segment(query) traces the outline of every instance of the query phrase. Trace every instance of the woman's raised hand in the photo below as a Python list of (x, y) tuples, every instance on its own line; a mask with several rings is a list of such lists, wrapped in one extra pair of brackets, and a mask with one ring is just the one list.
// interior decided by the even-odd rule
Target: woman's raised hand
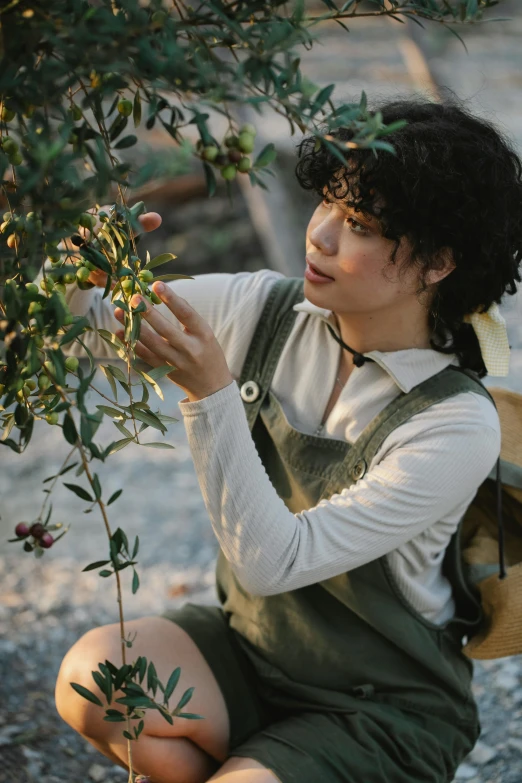
[[(158, 213), (154, 212), (148, 212), (139, 216), (138, 220), (144, 232), (149, 232), (155, 230), (161, 225), (162, 219)], [(100, 270), (93, 270), (90, 274), (86, 281), (100, 287), (105, 288), (107, 280), (107, 274)], [(78, 233), (87, 239), (90, 237), (91, 230), (84, 228), (80, 228)], [(93, 228), (94, 233), (102, 224), (98, 219)], [(101, 207), (101, 211), (109, 212), (110, 205)], [(117, 284), (113, 282), (111, 289)]]

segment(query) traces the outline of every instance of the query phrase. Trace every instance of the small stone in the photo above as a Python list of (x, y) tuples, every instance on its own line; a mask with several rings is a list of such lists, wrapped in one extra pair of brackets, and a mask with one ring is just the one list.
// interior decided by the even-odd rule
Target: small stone
[(458, 780), (470, 780), (475, 777), (478, 773), (478, 769), (466, 763), (462, 763), (457, 769), (455, 779)]
[(100, 783), (105, 780), (108, 774), (109, 770), (105, 767), (96, 763), (91, 765), (88, 771), (88, 775), (91, 780), (95, 781), (95, 783)]
[(494, 678), (494, 682), (496, 686), (510, 692), (516, 690), (519, 684), (517, 678), (508, 672), (501, 671)]
[(469, 755), (469, 760), (472, 764), (483, 765), (488, 764), (497, 754), (497, 750), (479, 741), (475, 746)]
[(507, 745), (511, 748), (517, 751), (522, 754), (522, 739), (513, 737), (510, 737), (507, 742)]

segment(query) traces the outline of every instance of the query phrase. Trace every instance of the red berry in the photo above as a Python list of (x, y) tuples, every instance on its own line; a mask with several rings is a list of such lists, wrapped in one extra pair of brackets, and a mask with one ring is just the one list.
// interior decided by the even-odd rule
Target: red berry
[(32, 525), (30, 529), (30, 533), (34, 538), (39, 539), (44, 535), (45, 531), (45, 529), (43, 525), (39, 523), (36, 523)]
[(30, 535), (30, 530), (29, 526), (25, 523), (21, 522), (16, 525), (15, 530), (15, 534), (19, 537), (26, 537)]
[(233, 163), (237, 163), (241, 160), (243, 156), (242, 154), (239, 150), (235, 149), (230, 149), (228, 153), (229, 160)]
[(46, 532), (42, 535), (42, 536), (40, 540), (40, 546), (44, 548), (50, 548), (52, 545), (54, 541), (53, 537), (50, 533)]

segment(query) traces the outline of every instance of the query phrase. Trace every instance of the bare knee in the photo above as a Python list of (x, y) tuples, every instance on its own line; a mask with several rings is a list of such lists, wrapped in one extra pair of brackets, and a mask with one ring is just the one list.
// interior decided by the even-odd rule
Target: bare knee
[[(92, 677), (92, 671), (98, 670), (98, 663), (103, 662), (107, 659), (117, 665), (121, 654), (119, 624), (114, 624), (92, 629), (82, 636), (69, 650), (62, 661), (58, 675), (55, 690), (56, 708), (61, 717), (78, 732), (92, 738), (101, 738), (114, 725), (102, 720), (105, 714), (106, 700)], [(97, 706), (78, 694), (70, 684), (75, 683), (89, 689), (101, 700), (104, 707)]]
[[(140, 655), (154, 662), (160, 681), (166, 683), (174, 668), (179, 666), (181, 672), (178, 684), (169, 701), (169, 710), (174, 708), (180, 695), (193, 686), (195, 690), (190, 702), (190, 711), (203, 716), (206, 720), (199, 721), (177, 718), (172, 726), (155, 710), (146, 710), (143, 733), (160, 738), (187, 738), (217, 760), (227, 758), (229, 737), (229, 721), (225, 701), (211, 670), (191, 638), (176, 624), (163, 618), (153, 616), (125, 622), (126, 635), (137, 633), (136, 640), (127, 652), (127, 662), (132, 663)], [(77, 641), (65, 656), (60, 669), (56, 686), (56, 706), (61, 717), (79, 733), (98, 742), (109, 743), (122, 733), (122, 724), (104, 721), (106, 700), (92, 678), (92, 671), (98, 670), (98, 664), (107, 660), (121, 667), (121, 644), (119, 624), (112, 624), (91, 630)], [(79, 695), (71, 686), (71, 681), (91, 690), (102, 702), (104, 707), (96, 706)], [(112, 702), (124, 694), (120, 690), (112, 695), (111, 708), (121, 709), (121, 705)]]

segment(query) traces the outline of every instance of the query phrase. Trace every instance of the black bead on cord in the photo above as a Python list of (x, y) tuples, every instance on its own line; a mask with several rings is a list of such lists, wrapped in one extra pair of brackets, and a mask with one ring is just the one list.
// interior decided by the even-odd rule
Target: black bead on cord
[(334, 338), (343, 348), (347, 350), (353, 354), (353, 362), (355, 366), (360, 367), (366, 362), (375, 362), (372, 358), (362, 355), (364, 354), (359, 353), (351, 348), (345, 343), (342, 340), (334, 331), (331, 326), (327, 324), (328, 329)]

